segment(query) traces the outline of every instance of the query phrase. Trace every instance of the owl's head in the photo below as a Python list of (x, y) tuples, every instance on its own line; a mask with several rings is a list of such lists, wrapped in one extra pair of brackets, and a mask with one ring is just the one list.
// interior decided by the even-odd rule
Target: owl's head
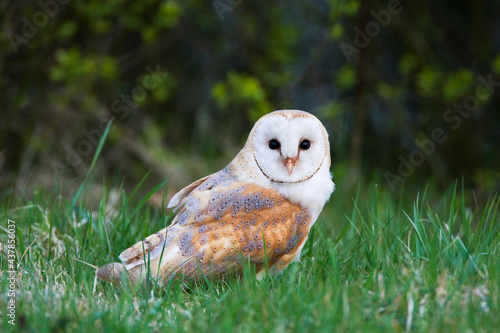
[(308, 180), (326, 163), (329, 169), (330, 163), (329, 143), (327, 131), (319, 120), (311, 114), (303, 111), (293, 110), (280, 110), (267, 114), (254, 125), (246, 145), (253, 151), (254, 159), (260, 170), (269, 180), (279, 183), (296, 183)]

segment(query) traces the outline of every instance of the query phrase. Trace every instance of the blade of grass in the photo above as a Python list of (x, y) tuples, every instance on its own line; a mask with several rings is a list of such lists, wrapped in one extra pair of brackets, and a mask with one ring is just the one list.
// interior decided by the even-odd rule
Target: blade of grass
[(168, 179), (166, 179), (156, 186), (143, 197), (130, 216), (129, 220), (132, 220), (139, 211), (144, 204), (161, 188), (168, 182)]
[(78, 199), (79, 198), (84, 187), (87, 181), (89, 176), (93, 169), (96, 163), (101, 151), (110, 128), (113, 121), (113, 119), (111, 119), (108, 124), (102, 136), (91, 164), (85, 175), (85, 176), (72, 201), (71, 208), (74, 208)]

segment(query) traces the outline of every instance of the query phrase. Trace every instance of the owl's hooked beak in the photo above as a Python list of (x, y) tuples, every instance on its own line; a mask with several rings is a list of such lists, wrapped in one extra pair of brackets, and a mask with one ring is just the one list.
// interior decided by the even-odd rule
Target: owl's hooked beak
[(290, 176), (292, 174), (294, 166), (296, 162), (296, 158), (288, 158), (290, 157), (286, 158), (285, 163), (286, 168)]

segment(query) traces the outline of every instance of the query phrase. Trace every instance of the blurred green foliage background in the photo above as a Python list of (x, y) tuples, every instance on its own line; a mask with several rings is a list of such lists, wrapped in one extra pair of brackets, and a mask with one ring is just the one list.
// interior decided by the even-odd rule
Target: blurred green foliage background
[[(254, 122), (262, 115), (277, 109), (303, 109), (321, 118), (331, 135), (334, 181), (348, 187), (360, 182), (374, 182), (389, 190), (396, 190), (403, 185), (434, 182), (443, 187), (463, 177), (466, 185), (484, 193), (500, 190), (500, 1), (403, 1), (333, 0), (323, 1), (165, 0), (109, 0), (105, 1), (45, 0), (38, 1), (5, 0), (0, 3), (0, 192), (3, 196), (16, 190), (27, 193), (38, 187), (53, 187), (61, 184), (72, 190), (88, 169), (105, 126), (114, 117), (113, 123), (94, 174), (133, 188), (150, 169), (152, 184), (168, 177), (173, 190), (226, 165), (242, 146)], [(437, 142), (432, 135), (437, 128), (439, 133)]]

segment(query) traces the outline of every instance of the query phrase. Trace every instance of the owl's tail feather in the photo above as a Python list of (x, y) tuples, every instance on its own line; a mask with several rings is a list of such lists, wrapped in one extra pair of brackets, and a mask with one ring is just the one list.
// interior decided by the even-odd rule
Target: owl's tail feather
[(114, 284), (119, 284), (122, 280), (122, 273), (126, 273), (127, 271), (123, 265), (124, 264), (118, 263), (111, 263), (98, 268), (97, 273), (98, 278), (99, 278), (104, 281), (110, 282)]
[(98, 278), (104, 281), (109, 282), (116, 284), (127, 281), (134, 285), (143, 280), (143, 276), (142, 271), (139, 267), (135, 267), (131, 269), (127, 270), (123, 264), (115, 262), (113, 263), (107, 264), (97, 269), (97, 274)]
[(138, 242), (121, 253), (119, 257), (121, 263), (114, 262), (103, 266), (98, 269), (97, 275), (101, 280), (111, 282), (115, 284), (122, 282), (127, 281), (134, 285), (143, 281), (148, 277), (155, 279), (158, 278), (162, 254), (168, 249), (165, 241), (167, 229), (165, 228), (157, 232)]

